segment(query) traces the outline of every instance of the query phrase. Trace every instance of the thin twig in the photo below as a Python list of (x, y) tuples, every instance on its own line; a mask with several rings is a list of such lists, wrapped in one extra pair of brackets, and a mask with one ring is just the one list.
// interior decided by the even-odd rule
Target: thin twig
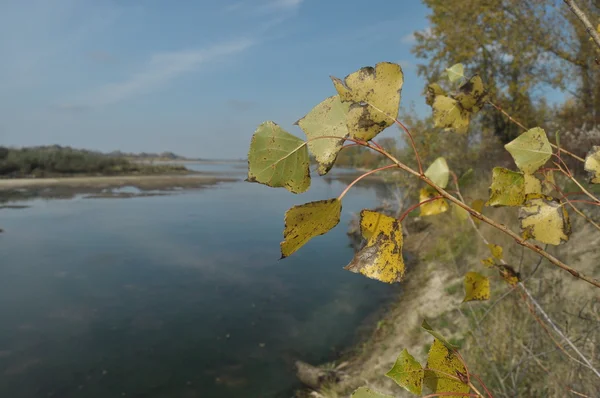
[(436, 200), (443, 199), (443, 197), (438, 195), (438, 196), (433, 197), (418, 203), (414, 205), (409, 208), (399, 217), (399, 221), (401, 222), (405, 219), (408, 214), (421, 206), (427, 203), (432, 202)]
[(594, 41), (600, 49), (600, 36), (585, 14), (578, 6), (573, 0), (564, 0), (565, 3), (577, 17), (581, 21), (588, 33)]
[(392, 168), (396, 168), (399, 167), (395, 164), (390, 164), (392, 165), (388, 165), (375, 169), (371, 170), (363, 174), (358, 177), (348, 185), (340, 195), (339, 194), (338, 200), (341, 200), (352, 187), (353, 186), (359, 181), (364, 178), (370, 175), (380, 171)]

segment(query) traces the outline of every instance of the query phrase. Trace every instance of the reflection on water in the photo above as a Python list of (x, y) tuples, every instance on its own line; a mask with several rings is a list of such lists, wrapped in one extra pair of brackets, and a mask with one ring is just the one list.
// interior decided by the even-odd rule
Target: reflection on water
[(345, 185), (315, 179), (309, 192), (298, 195), (252, 183), (230, 183), (206, 190), (181, 192), (175, 195), (124, 200), (82, 199), (27, 202), (33, 207), (19, 210), (1, 210), (0, 224), (7, 232), (0, 236), (0, 396), (13, 398), (62, 397), (287, 397), (297, 384), (293, 362), (298, 359), (315, 363), (334, 359), (338, 351), (352, 342), (354, 329), (368, 313), (398, 289), (343, 270), (352, 255), (345, 232), (350, 213), (376, 204), (375, 192), (357, 187), (344, 198), (342, 222), (328, 234), (314, 239), (288, 259), (278, 261), (284, 213), (291, 205), (338, 196)]

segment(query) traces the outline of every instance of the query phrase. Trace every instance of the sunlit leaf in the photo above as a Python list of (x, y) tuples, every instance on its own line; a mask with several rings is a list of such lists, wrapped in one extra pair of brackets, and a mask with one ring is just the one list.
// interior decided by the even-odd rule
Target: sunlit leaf
[[(485, 205), (484, 201), (480, 199), (477, 199), (472, 202), (470, 207), (474, 210), (476, 210), (478, 213), (483, 214), (483, 210)], [(477, 217), (471, 216), (477, 225), (481, 222)]]
[(420, 216), (430, 216), (439, 214), (448, 211), (448, 205), (445, 199), (441, 198), (430, 201), (431, 202), (422, 203), (426, 201), (434, 198), (440, 195), (435, 191), (433, 191), (427, 188), (422, 188), (420, 191), (420, 197), (419, 202), (424, 204), (420, 204)]
[(435, 339), (430, 349), (427, 362), (424, 379), (424, 384), (435, 393), (459, 393), (456, 395), (443, 395), (446, 397), (459, 398), (470, 392), (470, 386), (461, 380), (466, 380), (467, 374), (467, 370), (454, 351), (449, 350), (440, 340)]
[(427, 86), (426, 99), (426, 104), (430, 106), (433, 105), (436, 96), (441, 95), (446, 95), (446, 92), (442, 89), (440, 85), (436, 83), (432, 83)]
[(424, 175), (434, 182), (434, 183), (442, 188), (446, 188), (449, 179), (450, 171), (448, 165), (444, 157), (439, 157), (429, 166)]
[(524, 239), (534, 239), (540, 242), (554, 245), (558, 245), (565, 242), (569, 239), (571, 232), (571, 228), (568, 214), (564, 206), (558, 200), (542, 195), (528, 195), (528, 198), (524, 205), (520, 208), (519, 217), (521, 224), (522, 235)]
[(323, 200), (311, 202), (293, 207), (288, 210), (285, 215), (284, 241), (280, 242), (282, 258), (288, 257), (314, 237), (324, 234), (333, 228), (339, 223), (342, 205), (340, 200), (334, 199)]
[(403, 238), (402, 233), (402, 228), (400, 222), (396, 219), (380, 213), (368, 210), (362, 210), (360, 224), (362, 237), (367, 241), (365, 246), (357, 253), (349, 264), (344, 268), (352, 272), (359, 273), (369, 278), (388, 283), (400, 282), (404, 278), (405, 268), (402, 253)]
[(395, 381), (400, 386), (404, 388), (408, 391), (419, 396), (422, 392), (422, 387), (424, 375), (424, 371), (421, 365), (413, 356), (408, 353), (407, 349), (404, 349), (397, 358), (392, 368), (385, 375)]
[(463, 109), (460, 105), (457, 100), (449, 97), (437, 95), (433, 103), (433, 113), (434, 125), (448, 130), (454, 130), (456, 133), (463, 134), (467, 132), (469, 126), (470, 116), (469, 112)]
[(500, 275), (506, 282), (512, 286), (514, 286), (520, 281), (520, 277), (519, 273), (514, 270), (511, 266), (503, 264), (499, 264), (498, 266)]
[(552, 148), (545, 131), (541, 128), (535, 127), (523, 133), (512, 141), (505, 145), (505, 149), (510, 153), (519, 169), (525, 173), (530, 174), (534, 173), (549, 160), (552, 155)]
[(304, 141), (289, 133), (272, 121), (268, 121), (261, 124), (254, 133), (251, 142), (248, 157), (248, 176), (246, 181), (260, 183), (272, 187), (284, 187), (292, 193), (301, 193), (307, 191), (310, 186), (310, 175), (308, 150)]
[(501, 260), (503, 257), (503, 249), (501, 246), (491, 243), (489, 243), (488, 246), (493, 257), (499, 260)]
[(351, 398), (394, 398), (394, 397), (377, 392), (366, 387), (360, 387), (352, 393)]
[(600, 184), (600, 146), (593, 146), (591, 151), (587, 155), (585, 161), (585, 170), (590, 173), (589, 182), (595, 184)]
[[(340, 98), (337, 94), (326, 99), (313, 108), (306, 116), (296, 122), (306, 135), (308, 139), (308, 147), (314, 156), (319, 165), (318, 170), (319, 175), (325, 175), (331, 168), (335, 162), (337, 155), (344, 143), (344, 138), (348, 136), (348, 132), (346, 124), (346, 117), (348, 113), (350, 104), (347, 102), (341, 102)], [(339, 137), (340, 139), (325, 138), (317, 139), (315, 138), (324, 136)]]
[(400, 65), (387, 62), (382, 62), (373, 67), (364, 67), (345, 77), (344, 81), (337, 78), (331, 77), (335, 87), (343, 102), (351, 103), (347, 118), (347, 126), (351, 137), (367, 141), (373, 138), (382, 131), (393, 124), (398, 114), (401, 94), (404, 78)]
[(462, 78), (464, 78), (464, 65), (460, 63), (457, 63), (448, 68), (444, 69), (446, 70), (449, 81), (453, 83)]
[(421, 327), (429, 333), (443, 344), (450, 350), (454, 350), (459, 348), (459, 347), (453, 344), (452, 344), (442, 336), (439, 332), (435, 331), (431, 325), (424, 319), (422, 322)]
[(534, 176), (528, 174), (524, 174), (524, 191), (525, 195), (530, 194), (541, 194), (542, 192), (542, 185), (541, 181)]
[(458, 93), (454, 97), (459, 103), (464, 110), (475, 113), (479, 111), (484, 105), (487, 98), (487, 93), (484, 87), (482, 79), (479, 75), (475, 75), (460, 87)]
[(474, 301), (480, 301), (489, 300), (490, 296), (490, 282), (488, 278), (476, 272), (469, 272), (465, 275), (464, 280), (465, 296), (463, 302)]
[(493, 169), (492, 182), (490, 189), (490, 197), (486, 204), (488, 206), (518, 206), (522, 205), (525, 199), (525, 190), (524, 177), (522, 173), (514, 172), (504, 168), (496, 167)]

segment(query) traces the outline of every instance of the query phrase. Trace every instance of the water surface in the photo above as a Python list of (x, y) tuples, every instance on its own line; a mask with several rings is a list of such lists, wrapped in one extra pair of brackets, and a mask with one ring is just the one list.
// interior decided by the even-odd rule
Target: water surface
[(312, 363), (334, 360), (339, 351), (353, 342), (356, 326), (398, 289), (343, 270), (353, 253), (345, 233), (351, 213), (378, 204), (375, 190), (356, 187), (344, 198), (341, 223), (326, 235), (317, 237), (292, 256), (279, 262), (284, 212), (293, 205), (337, 196), (345, 185), (316, 178), (309, 192), (300, 195), (247, 182), (228, 183), (204, 190), (182, 191), (174, 195), (110, 200), (103, 199), (41, 200), (27, 202), (31, 208), (0, 210), (0, 266), (0, 397), (22, 398), (53, 397), (67, 398), (150, 397), (288, 397), (298, 384), (293, 363), (298, 359)]

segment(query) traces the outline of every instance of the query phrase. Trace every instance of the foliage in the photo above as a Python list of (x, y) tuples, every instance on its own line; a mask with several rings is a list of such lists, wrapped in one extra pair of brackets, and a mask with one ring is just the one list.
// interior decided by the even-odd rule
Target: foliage
[[(599, 288), (600, 282), (572, 268), (528, 240), (557, 245), (567, 242), (571, 231), (567, 205), (576, 210), (575, 204), (550, 179), (548, 171), (557, 171), (576, 184), (600, 207), (600, 201), (588, 192), (568, 169), (558, 162), (553, 162), (554, 168), (546, 167), (553, 156), (560, 161), (563, 154), (573, 155), (550, 143), (544, 129), (537, 127), (528, 130), (504, 145), (520, 171), (499, 167), (493, 168), (489, 199), (484, 203), (476, 200), (470, 207), (460, 193), (460, 183), (470, 179), (468, 170), (460, 180), (450, 168), (445, 158), (438, 155), (424, 172), (423, 163), (411, 132), (397, 117), (403, 77), (401, 66), (388, 62), (362, 68), (346, 77), (344, 81), (332, 77), (334, 86), (346, 108), (337, 103), (334, 95), (318, 105), (302, 120), (311, 121), (303, 127), (307, 142), (297, 138), (270, 121), (259, 126), (252, 138), (248, 160), (248, 181), (257, 182), (273, 187), (284, 187), (295, 194), (309, 189), (308, 148), (320, 163), (319, 174), (326, 174), (331, 168), (332, 155), (343, 148), (343, 140), (373, 151), (392, 163), (367, 172), (356, 179), (336, 198), (293, 207), (286, 214), (282, 258), (290, 255), (314, 237), (325, 233), (338, 224), (343, 198), (356, 182), (367, 175), (394, 167), (426, 184), (419, 191), (419, 201), (397, 218), (366, 209), (361, 211), (360, 230), (365, 243), (345, 269), (385, 283), (400, 283), (405, 275), (402, 223), (406, 216), (419, 208), (422, 216), (433, 216), (448, 211), (450, 202), (457, 209), (456, 218), (461, 222), (477, 220), (483, 222), (512, 238), (516, 243), (545, 258), (552, 264)], [(424, 322), (422, 326), (435, 337), (422, 376), (415, 360), (408, 352), (403, 352), (388, 375), (404, 388), (418, 394), (424, 384), (435, 393), (463, 396), (473, 390), (480, 396), (471, 382), (467, 368), (456, 348)], [(430, 86), (428, 101), (432, 103), (434, 123), (451, 133), (468, 133), (470, 116), (480, 111), (488, 100), (488, 95), (481, 78), (476, 74), (469, 78), (462, 76), (463, 66), (455, 64), (448, 69), (448, 75), (457, 87), (454, 91), (439, 90), (436, 86)], [(416, 170), (396, 158), (373, 139), (393, 122), (404, 130), (414, 151)], [(491, 279), (473, 270), (465, 275), (465, 301), (485, 301), (491, 298)], [(504, 262), (502, 246), (488, 244), (492, 257), (483, 261), (484, 265), (498, 269), (500, 282), (513, 286), (519, 283), (519, 276), (512, 267)], [(484, 206), (518, 208), (521, 225), (521, 235), (483, 214)], [(549, 184), (553, 185), (559, 197), (542, 194), (542, 189)], [(336, 145), (309, 145), (320, 140), (328, 140)], [(446, 189), (451, 177), (454, 185), (453, 195)], [(347, 132), (341, 126), (345, 116)], [(372, 394), (364, 389), (358, 394)], [(493, 106), (501, 113), (506, 112), (497, 106)]]
[(46, 177), (80, 175), (112, 175), (135, 174), (153, 174), (169, 172), (175, 172), (179, 173), (188, 171), (185, 167), (172, 165), (146, 165), (130, 161), (124, 157), (113, 154), (104, 154), (99, 152), (56, 146), (24, 148), (17, 149), (0, 147), (0, 177), (9, 178)]

